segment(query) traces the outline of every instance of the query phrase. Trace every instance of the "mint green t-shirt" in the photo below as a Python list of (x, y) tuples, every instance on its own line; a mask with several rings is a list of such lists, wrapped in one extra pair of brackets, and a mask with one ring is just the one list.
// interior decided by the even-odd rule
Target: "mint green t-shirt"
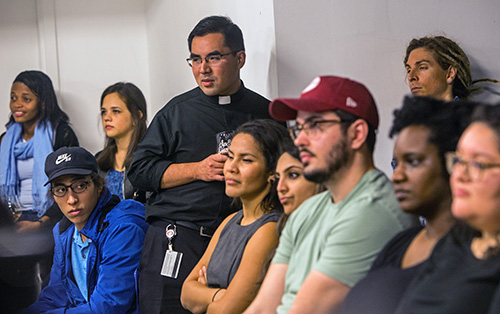
[(400, 231), (413, 225), (415, 221), (411, 216), (403, 213), (400, 209), (394, 194), (392, 184), (384, 174), (378, 170), (371, 170), (364, 175), (360, 181), (347, 197), (339, 203), (333, 203), (328, 190), (307, 200), (291, 215), (281, 235), (279, 245), (272, 263), (283, 264), (289, 264), (285, 280), (285, 289), (281, 304), (278, 308), (278, 313), (285, 313), (289, 310), (300, 287), (312, 270), (318, 271), (337, 280), (351, 287), (367, 273), (372, 263), (387, 241)]

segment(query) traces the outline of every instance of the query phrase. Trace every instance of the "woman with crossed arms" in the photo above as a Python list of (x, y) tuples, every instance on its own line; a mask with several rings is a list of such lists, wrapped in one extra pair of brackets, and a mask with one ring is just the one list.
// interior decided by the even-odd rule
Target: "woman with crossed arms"
[(274, 179), (276, 164), (280, 155), (282, 142), (291, 140), (286, 129), (272, 120), (254, 120), (241, 125), (237, 130), (229, 148), (227, 161), (224, 166), (225, 190), (227, 195), (235, 199), (241, 210), (227, 217), (218, 228), (204, 254), (185, 281), (182, 288), (181, 301), (184, 307), (194, 313), (242, 313), (255, 297), (262, 279), (262, 268), (268, 256), (275, 248), (278, 242), (276, 231), (276, 223), (283, 211), (277, 195)]

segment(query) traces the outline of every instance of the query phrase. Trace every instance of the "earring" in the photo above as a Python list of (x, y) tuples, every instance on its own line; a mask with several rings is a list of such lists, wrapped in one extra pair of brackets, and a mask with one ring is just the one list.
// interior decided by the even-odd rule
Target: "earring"
[(450, 78), (448, 78), (447, 81), (448, 84), (450, 84), (454, 81)]

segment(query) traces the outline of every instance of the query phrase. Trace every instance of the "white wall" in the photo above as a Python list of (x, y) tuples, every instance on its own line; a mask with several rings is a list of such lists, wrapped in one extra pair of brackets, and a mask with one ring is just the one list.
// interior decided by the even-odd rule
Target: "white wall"
[(0, 77), (0, 133), (4, 131), (3, 125), (7, 122), (10, 113), (9, 104), (10, 91), (12, 82), (17, 74), (26, 69), (39, 68), (39, 56), (38, 33), (36, 21), (36, 8), (35, 1), (31, 0), (18, 0), (14, 1), (0, 1), (0, 62), (1, 66)]
[[(399, 0), (376, 1), (372, 0), (345, 1), (341, 0), (325, 0), (303, 1), (274, 0), (279, 97), (297, 97), (302, 89), (316, 76), (326, 74), (350, 77), (363, 83), (370, 89), (378, 105), (381, 124), (375, 154), (375, 164), (389, 174), (393, 143), (388, 138), (388, 131), (392, 122), (392, 110), (400, 106), (403, 95), (409, 92), (405, 79), (405, 72), (403, 62), (406, 46), (412, 38), (433, 34), (443, 34), (457, 41), (468, 55), (471, 61), (473, 78), (490, 77), (500, 79), (500, 63), (497, 59), (500, 55), (500, 1), (496, 0), (469, 1), (465, 0), (423, 0), (419, 1)], [(487, 94), (478, 98), (499, 102), (499, 95)], [(488, 86), (500, 92), (500, 84), (489, 84)]]
[(0, 97), (4, 104), (0, 109), (0, 115), (7, 121), (9, 112), (8, 102), (12, 81), (19, 72), (29, 69), (37, 69), (45, 72), (52, 78), (61, 107), (68, 115), (82, 145), (94, 153), (102, 148), (104, 136), (99, 123), (99, 102), (102, 91), (108, 86), (118, 81), (129, 81), (137, 85), (149, 100), (149, 73), (144, 1), (128, 0), (109, 0), (105, 1), (93, 0), (17, 0), (0, 2), (0, 46), (2, 65), (0, 76)]
[[(42, 69), (53, 79), (62, 107), (69, 115), (82, 144), (94, 153), (102, 147), (104, 135), (98, 124), (99, 98), (104, 88), (120, 80), (131, 81), (140, 87), (148, 101), (149, 120), (170, 98), (195, 86), (191, 71), (184, 60), (188, 56), (187, 35), (202, 17), (214, 14), (229, 15), (243, 30), (247, 51), (247, 62), (242, 71), (242, 78), (247, 86), (269, 98), (298, 95), (314, 76), (321, 74), (343, 75), (364, 82), (372, 92), (379, 106), (381, 125), (376, 152), (376, 164), (389, 174), (389, 161), (392, 155), (392, 142), (386, 137), (392, 118), (392, 110), (400, 105), (403, 95), (408, 92), (402, 61), (406, 45), (412, 38), (430, 34), (444, 34), (459, 42), (471, 59), (474, 78), (489, 77), (500, 79), (500, 26), (500, 2), (496, 0), (424, 0), (416, 2), (407, 0), (362, 0), (352, 1), (330, 0), (293, 1), (287, 0), (243, 0), (185, 1), (159, 0), (18, 0), (14, 1), (0, 1), (0, 59), (2, 63), (0, 74), (0, 98), (4, 105), (0, 107), (0, 124), (6, 122), (9, 114), (8, 101), (12, 81), (19, 72), (26, 69)], [(499, 97), (488, 94), (488, 101), (500, 101)], [(488, 87), (500, 90), (499, 84), (489, 84)]]
[(94, 152), (103, 148), (104, 133), (101, 129), (99, 114), (100, 97), (103, 90), (108, 86), (119, 81), (129, 81), (138, 86), (149, 100), (150, 91), (146, 26), (143, 1), (129, 0), (108, 0), (104, 1), (96, 0), (57, 0), (55, 5), (57, 21), (58, 53), (60, 73), (60, 96), (66, 112), (70, 115), (73, 126), (77, 131), (81, 146), (85, 147)]
[(38, 69), (44, 71), (52, 78), (62, 108), (68, 113), (81, 145), (95, 153), (102, 148), (104, 135), (99, 124), (99, 99), (104, 88), (118, 81), (129, 81), (141, 88), (148, 102), (148, 121), (172, 97), (197, 85), (185, 60), (188, 56), (187, 37), (190, 31), (201, 18), (212, 14), (227, 15), (240, 26), (243, 32), (247, 49), (247, 62), (242, 71), (242, 78), (248, 87), (270, 98), (277, 96), (276, 73), (276, 64), (274, 56), (274, 16), (272, 0), (236, 1), (226, 0), (214, 1), (120, 0), (17, 0), (0, 2), (0, 53), (2, 64), (0, 75), (0, 97), (5, 105), (0, 107), (0, 113), (6, 123), (9, 114), (8, 103), (11, 84), (16, 75), (24, 69)]
[(148, 40), (152, 107), (157, 110), (173, 97), (196, 86), (192, 73), (185, 60), (189, 55), (187, 40), (188, 35), (200, 19), (210, 15), (222, 15), (229, 16), (242, 30), (245, 42), (247, 57), (247, 61), (241, 72), (242, 79), (247, 87), (269, 98), (277, 97), (276, 76), (276, 63), (274, 53), (274, 16), (272, 0), (254, 0), (234, 1), (230, 0), (208, 1), (200, 1), (190, 0), (182, 1), (146, 0), (146, 15)]

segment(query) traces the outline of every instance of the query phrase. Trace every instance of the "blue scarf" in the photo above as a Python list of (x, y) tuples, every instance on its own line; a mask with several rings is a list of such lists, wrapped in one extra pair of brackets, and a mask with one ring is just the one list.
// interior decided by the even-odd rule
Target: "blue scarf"
[(34, 209), (40, 218), (52, 204), (53, 200), (48, 197), (48, 191), (49, 187), (44, 185), (48, 179), (44, 171), (45, 157), (53, 151), (52, 140), (53, 142), (54, 132), (49, 121), (43, 123), (38, 123), (35, 128), (34, 137), (26, 142), (23, 141), (23, 131), (22, 124), (16, 123), (12, 123), (7, 126), (7, 130), (0, 147), (0, 192), (2, 196), (11, 195), (19, 195), (19, 180), (17, 168), (17, 158), (22, 160), (30, 158), (34, 158), (33, 168), (32, 191)]

